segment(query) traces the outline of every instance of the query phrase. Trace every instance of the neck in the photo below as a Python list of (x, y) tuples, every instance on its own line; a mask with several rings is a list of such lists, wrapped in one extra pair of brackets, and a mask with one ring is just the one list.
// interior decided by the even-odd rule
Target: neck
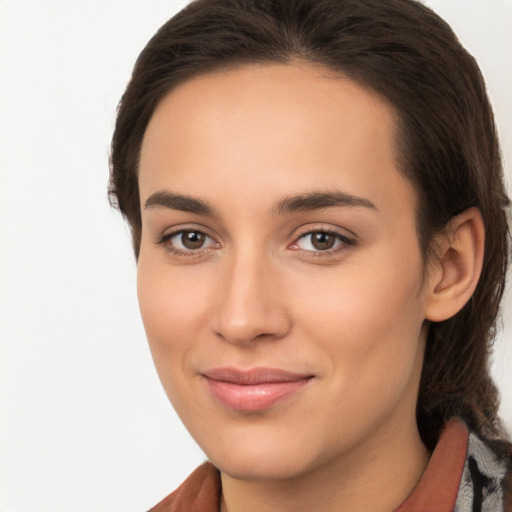
[(237, 480), (225, 474), (221, 474), (223, 493), (220, 512), (298, 512), (315, 510), (325, 512), (338, 512), (342, 511), (363, 512), (370, 510), (374, 512), (388, 512), (395, 509), (403, 502), (416, 486), (428, 462), (430, 454), (422, 443), (414, 417), (407, 423), (401, 422), (401, 428), (397, 431), (396, 426), (388, 425), (370, 439), (363, 440), (358, 446), (353, 448), (340, 459), (315, 468), (299, 476), (283, 480), (271, 481), (260, 480), (256, 481)]

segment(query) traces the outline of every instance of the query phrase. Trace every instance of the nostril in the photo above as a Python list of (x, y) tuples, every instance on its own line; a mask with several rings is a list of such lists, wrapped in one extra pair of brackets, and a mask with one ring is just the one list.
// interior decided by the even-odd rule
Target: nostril
[(220, 315), (215, 322), (214, 330), (217, 336), (230, 343), (237, 344), (241, 344), (275, 340), (282, 338), (291, 330), (291, 324), (284, 310), (279, 311), (275, 308), (272, 314), (254, 314), (247, 317), (244, 321), (238, 320), (233, 316), (225, 315)]

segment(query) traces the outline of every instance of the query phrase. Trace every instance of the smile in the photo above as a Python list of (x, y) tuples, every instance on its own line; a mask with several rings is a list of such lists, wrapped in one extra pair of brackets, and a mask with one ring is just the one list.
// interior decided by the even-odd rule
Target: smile
[(230, 409), (238, 411), (254, 412), (266, 409), (286, 399), (301, 390), (313, 379), (313, 375), (296, 374), (284, 370), (268, 368), (255, 368), (247, 371), (228, 367), (209, 370), (202, 374), (212, 396), (222, 404)]

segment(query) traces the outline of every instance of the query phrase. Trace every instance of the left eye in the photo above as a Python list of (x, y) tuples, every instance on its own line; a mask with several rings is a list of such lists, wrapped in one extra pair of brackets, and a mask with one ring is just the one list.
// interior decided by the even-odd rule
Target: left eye
[(308, 251), (328, 251), (336, 248), (344, 244), (350, 244), (350, 240), (336, 233), (323, 231), (315, 231), (313, 232), (307, 233), (301, 236), (294, 245), (297, 249)]

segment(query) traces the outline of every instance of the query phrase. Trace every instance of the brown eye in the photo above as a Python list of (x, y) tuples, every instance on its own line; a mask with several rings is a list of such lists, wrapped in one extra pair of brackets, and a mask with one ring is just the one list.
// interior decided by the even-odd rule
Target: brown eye
[(328, 250), (334, 247), (336, 240), (336, 236), (332, 234), (324, 232), (317, 232), (311, 234), (311, 245), (317, 250), (321, 251)]
[(317, 230), (306, 233), (299, 237), (292, 247), (306, 252), (315, 253), (320, 253), (325, 252), (329, 254), (331, 250), (341, 249), (346, 246), (350, 246), (355, 244), (355, 241), (339, 233), (330, 231)]
[(204, 233), (199, 232), (195, 231), (183, 231), (181, 235), (181, 242), (183, 246), (187, 249), (192, 250), (196, 250), (202, 248), (205, 242), (206, 237)]
[(219, 246), (214, 239), (201, 231), (195, 230), (181, 230), (162, 236), (157, 243), (161, 245), (170, 252), (181, 255), (190, 254), (188, 255), (199, 254), (202, 250), (218, 248)]

